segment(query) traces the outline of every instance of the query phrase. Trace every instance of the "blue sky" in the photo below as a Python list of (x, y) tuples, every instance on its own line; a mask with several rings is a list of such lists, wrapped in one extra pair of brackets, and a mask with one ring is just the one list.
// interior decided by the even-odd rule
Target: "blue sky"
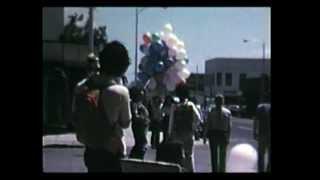
[[(270, 8), (247, 8), (241, 7), (237, 8), (227, 7), (193, 7), (185, 8), (179, 7), (169, 8), (154, 8), (145, 8), (139, 15), (138, 45), (142, 43), (142, 35), (146, 32), (160, 32), (166, 23), (171, 23), (176, 35), (185, 42), (186, 50), (190, 60), (188, 67), (191, 72), (196, 72), (197, 65), (200, 73), (204, 71), (205, 60), (216, 57), (262, 57), (262, 41), (266, 41), (266, 46), (267, 58), (271, 57), (270, 45), (271, 31), (271, 15)], [(118, 40), (124, 43), (128, 49), (130, 57), (134, 60), (135, 50), (135, 7), (113, 7), (111, 8), (96, 8), (95, 13), (95, 25), (107, 25), (107, 32), (110, 40)], [(69, 13), (77, 11), (87, 15), (87, 8), (66, 8), (65, 19)], [(129, 80), (134, 79), (134, 67), (132, 64), (127, 73)], [(243, 43), (242, 40), (244, 38), (257, 40), (250, 43)], [(142, 54), (138, 52), (138, 60), (141, 58)]]

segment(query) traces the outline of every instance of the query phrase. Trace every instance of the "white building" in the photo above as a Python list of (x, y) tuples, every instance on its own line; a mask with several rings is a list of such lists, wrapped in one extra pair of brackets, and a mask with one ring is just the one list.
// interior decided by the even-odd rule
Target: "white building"
[(210, 96), (210, 95), (214, 95), (218, 93), (222, 93), (226, 96), (237, 96), (241, 95), (240, 86), (240, 78), (254, 78), (261, 77), (262, 72), (266, 73), (269, 76), (271, 76), (270, 69), (270, 64), (271, 62), (269, 58), (264, 60), (256, 58), (214, 58), (206, 61), (205, 66), (205, 74), (207, 74), (209, 78), (207, 79), (205, 87), (205, 93)]

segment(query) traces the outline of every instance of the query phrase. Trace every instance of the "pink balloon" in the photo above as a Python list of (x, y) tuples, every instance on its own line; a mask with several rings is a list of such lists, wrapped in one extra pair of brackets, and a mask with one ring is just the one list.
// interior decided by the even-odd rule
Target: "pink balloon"
[(143, 37), (144, 44), (146, 45), (150, 43), (151, 43), (151, 34), (152, 33), (148, 32), (144, 34)]

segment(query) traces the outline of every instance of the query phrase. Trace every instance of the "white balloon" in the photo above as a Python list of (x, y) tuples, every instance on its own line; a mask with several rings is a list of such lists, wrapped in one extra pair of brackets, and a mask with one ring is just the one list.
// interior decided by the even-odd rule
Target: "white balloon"
[(163, 31), (169, 33), (173, 32), (173, 28), (171, 24), (169, 22), (167, 25), (166, 23), (163, 29)]
[(184, 48), (180, 48), (179, 51), (184, 54), (186, 54), (186, 50)]
[(175, 34), (171, 33), (170, 33), (167, 38), (167, 41), (166, 42), (169, 48), (173, 48), (173, 46), (177, 46), (177, 38)]
[(181, 79), (186, 80), (188, 77), (189, 79), (190, 74), (191, 75), (190, 71), (186, 68), (184, 68), (178, 72), (178, 75)]
[(257, 151), (249, 144), (238, 144), (231, 149), (229, 157), (227, 164), (227, 169), (226, 167), (227, 172), (255, 172), (255, 170), (257, 163)]
[(169, 52), (169, 57), (175, 57), (177, 54), (178, 48), (175, 46), (171, 47), (173, 48), (169, 48), (168, 54)]
[(184, 68), (186, 68), (186, 61), (185, 61), (181, 60), (183, 61), (178, 61), (174, 64), (175, 68), (179, 71), (183, 69)]
[(177, 47), (180, 48), (184, 48), (185, 46), (184, 42), (181, 40), (180, 39), (177, 43)]
[(145, 35), (151, 39), (152, 38), (152, 34), (150, 32), (146, 32)]
[(164, 39), (165, 36), (165, 33), (162, 31), (158, 34), (160, 35), (160, 39), (165, 41), (165, 37)]
[(182, 60), (186, 59), (187, 55), (186, 50), (183, 48), (182, 48), (178, 49), (176, 60), (177, 59), (178, 60)]

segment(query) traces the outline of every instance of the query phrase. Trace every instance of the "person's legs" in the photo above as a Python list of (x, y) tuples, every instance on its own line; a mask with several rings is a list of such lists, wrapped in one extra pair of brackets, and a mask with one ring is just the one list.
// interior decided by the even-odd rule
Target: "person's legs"
[(85, 164), (89, 173), (94, 172), (121, 172), (121, 166), (120, 157), (119, 155), (115, 155), (105, 150), (100, 150), (102, 149), (97, 150), (95, 149), (87, 148), (85, 149), (84, 158)]
[(220, 150), (219, 155), (219, 172), (225, 172), (226, 164), (226, 159), (227, 143), (225, 142), (221, 142), (219, 145), (219, 152)]
[(218, 164), (217, 162), (218, 158), (217, 145), (215, 141), (215, 136), (210, 132), (209, 131), (208, 136), (209, 141), (211, 156), (211, 164), (212, 172), (217, 172), (217, 168)]
[(270, 144), (267, 145), (268, 158), (267, 167), (267, 171), (270, 172), (271, 170), (271, 154), (270, 150), (271, 152)]
[(102, 159), (104, 160), (103, 165), (105, 170), (102, 172), (120, 172), (122, 171), (121, 166), (121, 160), (120, 155), (115, 155), (109, 152), (105, 151), (104, 154), (105, 154), (105, 158)]
[(194, 159), (193, 148), (193, 144), (194, 144), (192, 135), (189, 135), (185, 137), (184, 136), (183, 141), (184, 154), (185, 158), (183, 164), (188, 173), (189, 172), (194, 172)]
[(155, 132), (154, 143), (155, 148), (157, 148), (159, 144), (160, 138), (160, 129), (161, 131), (160, 127), (161, 128), (159, 124), (160, 123), (158, 123), (155, 128)]
[(155, 147), (155, 134), (156, 132), (154, 123), (152, 123), (151, 132), (151, 143), (150, 143), (152, 148), (154, 149)]
[(135, 158), (136, 156), (138, 144), (139, 139), (138, 141), (138, 131), (137, 127), (138, 128), (136, 124), (134, 123), (132, 123), (132, 130), (134, 138), (134, 141), (135, 143), (132, 149), (131, 150), (130, 154), (130, 158)]
[(136, 154), (137, 152), (136, 158), (143, 159), (144, 157), (144, 155), (146, 151), (146, 146), (147, 142), (146, 138), (147, 126), (142, 124), (138, 126), (137, 127), (137, 133), (136, 150)]
[(261, 139), (259, 139), (258, 150), (258, 171), (260, 172), (264, 172), (265, 168), (264, 170), (265, 164), (265, 151), (266, 147), (265, 146), (265, 142)]

